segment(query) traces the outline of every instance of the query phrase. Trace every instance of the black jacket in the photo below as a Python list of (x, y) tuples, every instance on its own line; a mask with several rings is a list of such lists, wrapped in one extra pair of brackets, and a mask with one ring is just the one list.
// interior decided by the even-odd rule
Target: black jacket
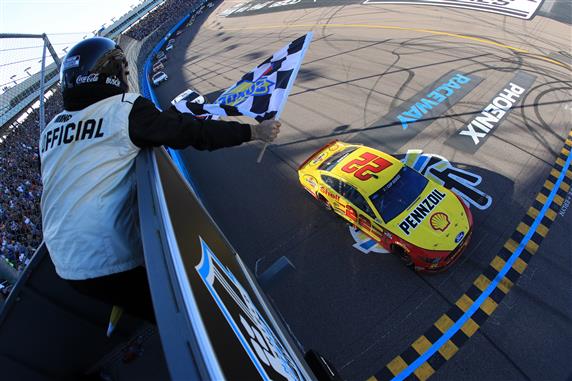
[[(202, 120), (186, 114), (181, 113), (173, 107), (163, 112), (159, 111), (150, 100), (140, 96), (134, 103), (129, 118), (129, 133), (131, 141), (140, 148), (159, 146), (165, 145), (172, 148), (179, 149), (191, 146), (199, 150), (214, 150), (219, 148), (235, 146), (251, 140), (251, 134), (250, 125), (237, 122)], [(64, 97), (64, 109), (71, 111), (80, 110), (98, 101), (117, 94), (116, 92), (108, 93), (108, 87), (97, 91), (86, 92), (80, 96), (69, 98)]]

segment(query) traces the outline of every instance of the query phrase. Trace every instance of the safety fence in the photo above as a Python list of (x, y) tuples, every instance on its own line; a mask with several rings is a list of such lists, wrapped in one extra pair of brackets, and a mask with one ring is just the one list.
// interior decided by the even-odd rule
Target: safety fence
[[(44, 112), (43, 107), (44, 93), (46, 89), (54, 85), (58, 80), (60, 60), (46, 34), (34, 34), (0, 33), (0, 43), (2, 47), (0, 51), (0, 128), (13, 123), (26, 109), (39, 100), (40, 116), (40, 129), (44, 126), (43, 116)], [(29, 73), (38, 71), (34, 74)]]

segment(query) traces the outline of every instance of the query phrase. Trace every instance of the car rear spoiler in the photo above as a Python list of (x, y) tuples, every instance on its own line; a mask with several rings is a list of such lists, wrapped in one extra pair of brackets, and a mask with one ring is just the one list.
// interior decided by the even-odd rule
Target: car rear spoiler
[(339, 141), (340, 140), (336, 139), (331, 141), (322, 147), (313, 154), (301, 164), (298, 168), (299, 171), (302, 168), (309, 162), (319, 154), (327, 148), (333, 145)]

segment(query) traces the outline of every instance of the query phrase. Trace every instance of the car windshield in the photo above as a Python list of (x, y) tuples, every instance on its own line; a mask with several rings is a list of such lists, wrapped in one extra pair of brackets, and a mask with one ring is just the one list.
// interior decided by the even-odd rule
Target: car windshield
[(370, 199), (384, 221), (389, 222), (404, 211), (407, 208), (417, 199), (427, 184), (429, 180), (409, 167), (404, 166), (389, 182), (373, 194)]
[(321, 164), (319, 167), (320, 170), (328, 171), (329, 172), (330, 171), (342, 160), (358, 148), (359, 147), (349, 147), (333, 155)]
[(159, 72), (155, 74), (154, 73), (153, 79), (158, 79), (164, 75), (164, 73), (163, 72)]

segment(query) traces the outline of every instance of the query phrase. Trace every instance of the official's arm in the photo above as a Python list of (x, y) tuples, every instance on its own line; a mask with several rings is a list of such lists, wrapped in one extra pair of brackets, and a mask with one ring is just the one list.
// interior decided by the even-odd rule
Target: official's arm
[(141, 96), (135, 101), (129, 117), (129, 133), (131, 141), (140, 148), (165, 145), (176, 149), (180, 149), (191, 146), (199, 150), (214, 150), (220, 148), (234, 146), (251, 140), (251, 125), (237, 122), (201, 120), (179, 112), (173, 107), (163, 112), (159, 111), (152, 102)]

